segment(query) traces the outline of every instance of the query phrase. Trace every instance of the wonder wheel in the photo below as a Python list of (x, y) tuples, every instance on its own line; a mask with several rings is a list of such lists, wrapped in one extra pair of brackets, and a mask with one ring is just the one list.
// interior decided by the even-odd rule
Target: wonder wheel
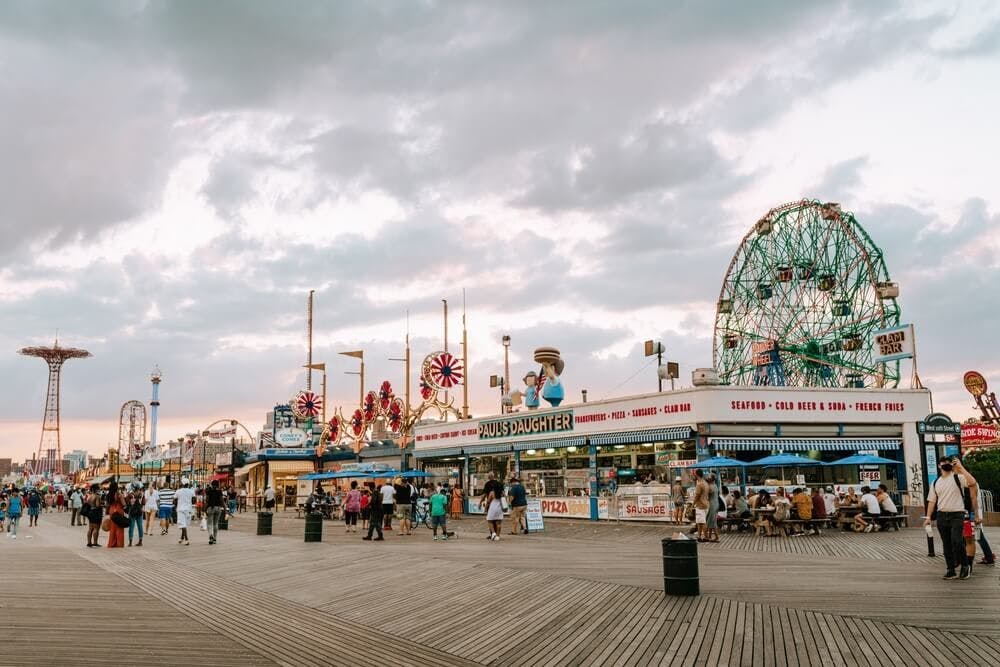
[(874, 361), (873, 332), (899, 324), (898, 286), (890, 280), (881, 252), (855, 218), (835, 204), (804, 200), (773, 208), (747, 233), (728, 267), (717, 305), (714, 335), (714, 363), (723, 384), (852, 387), (897, 386), (900, 374), (899, 362), (879, 363)]

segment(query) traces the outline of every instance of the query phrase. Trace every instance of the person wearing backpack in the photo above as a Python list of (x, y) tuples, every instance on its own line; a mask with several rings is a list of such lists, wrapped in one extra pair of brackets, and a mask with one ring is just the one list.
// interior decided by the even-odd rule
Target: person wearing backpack
[(969, 485), (966, 476), (954, 472), (952, 457), (947, 455), (939, 458), (938, 464), (940, 475), (931, 486), (927, 497), (928, 501), (924, 525), (929, 527), (933, 519), (936, 519), (938, 531), (941, 537), (943, 550), (947, 568), (944, 579), (967, 579), (970, 575), (970, 569), (967, 563), (963, 529), (965, 521), (969, 518), (969, 508), (965, 492)]
[(9, 520), (8, 529), (8, 537), (12, 539), (17, 539), (17, 530), (22, 511), (22, 499), (17, 488), (13, 487), (10, 492), (10, 496), (8, 500), (7, 515)]

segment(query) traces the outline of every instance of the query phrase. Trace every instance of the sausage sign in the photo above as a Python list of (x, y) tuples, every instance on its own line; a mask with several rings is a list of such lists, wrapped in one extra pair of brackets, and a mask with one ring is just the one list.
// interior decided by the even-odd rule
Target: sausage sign
[(882, 363), (907, 358), (912, 358), (914, 354), (913, 333), (913, 326), (908, 324), (886, 329), (878, 330), (873, 333), (873, 340), (875, 351), (873, 361)]

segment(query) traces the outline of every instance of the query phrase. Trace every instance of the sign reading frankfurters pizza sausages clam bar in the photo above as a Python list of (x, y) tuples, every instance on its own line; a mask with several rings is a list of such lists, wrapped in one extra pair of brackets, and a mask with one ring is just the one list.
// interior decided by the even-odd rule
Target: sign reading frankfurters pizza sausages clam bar
[(920, 422), (930, 411), (929, 394), (926, 390), (896, 389), (837, 389), (823, 388), (710, 386), (572, 405), (474, 419), (418, 425), (415, 429), (415, 449), (422, 450), (470, 446), (490, 442), (526, 442), (627, 431), (675, 427), (696, 429), (698, 424), (725, 423), (781, 423), (896, 424)]

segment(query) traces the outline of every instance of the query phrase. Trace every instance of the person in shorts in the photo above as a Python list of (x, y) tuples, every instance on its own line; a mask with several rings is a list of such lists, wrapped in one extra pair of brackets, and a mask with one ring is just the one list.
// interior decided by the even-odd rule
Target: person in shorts
[(186, 478), (182, 478), (181, 487), (174, 495), (176, 503), (177, 519), (177, 524), (181, 531), (179, 543), (187, 546), (190, 544), (188, 534), (188, 529), (194, 513), (194, 492), (190, 485), (190, 481)]
[(508, 489), (508, 497), (511, 511), (510, 518), (512, 523), (511, 526), (510, 534), (516, 534), (521, 530), (524, 534), (528, 533), (526, 516), (527, 498), (525, 489), (516, 476), (510, 479), (510, 486)]
[(695, 510), (695, 521), (697, 532), (697, 537), (699, 541), (705, 541), (707, 538), (707, 523), (709, 504), (709, 487), (704, 477), (704, 473), (699, 469), (694, 472), (696, 480), (693, 502)]
[[(437, 490), (430, 498), (431, 518), (434, 540), (448, 540), (446, 527), (448, 498), (441, 490)], [(442, 533), (439, 539), (437, 531), (440, 526)]]
[(160, 521), (161, 531), (161, 536), (168, 534), (170, 524), (173, 511), (174, 499), (174, 490), (165, 484), (159, 491), (158, 496), (158, 517)]

